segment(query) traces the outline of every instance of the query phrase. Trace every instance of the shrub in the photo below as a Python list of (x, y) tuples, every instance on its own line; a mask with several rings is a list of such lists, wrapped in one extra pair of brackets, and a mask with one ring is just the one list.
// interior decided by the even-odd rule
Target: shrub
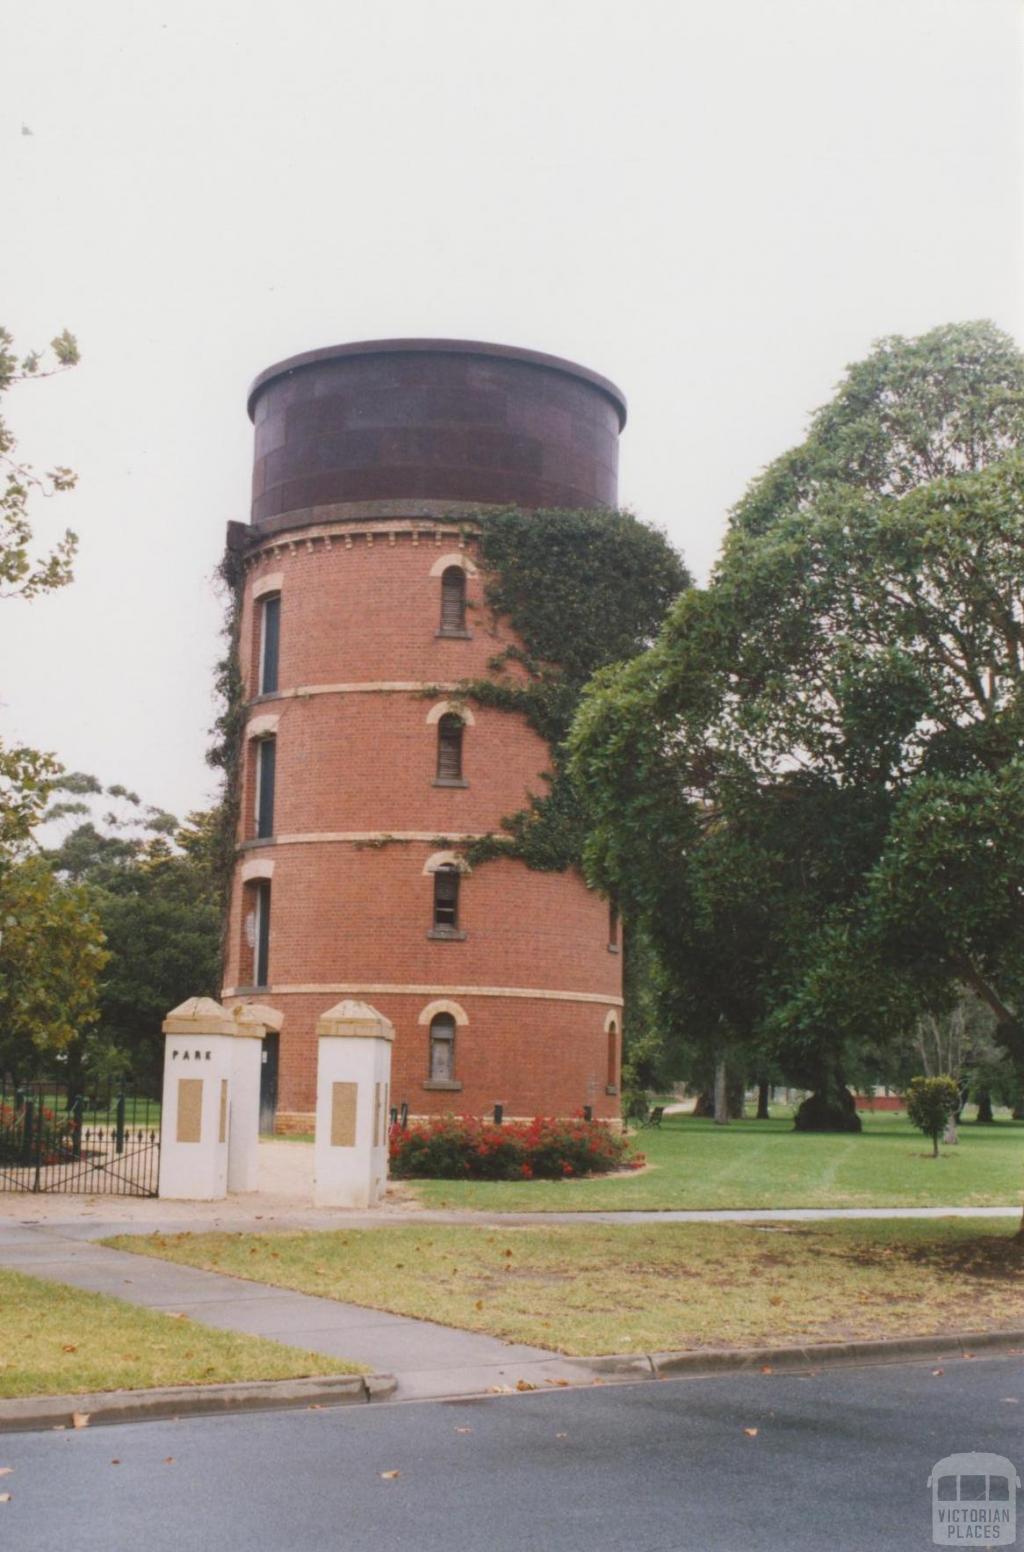
[(487, 1180), (560, 1179), (643, 1166), (643, 1156), (632, 1152), (628, 1139), (605, 1123), (577, 1118), (565, 1119), (543, 1118), (497, 1125), (468, 1117), (449, 1117), (413, 1124), (404, 1130), (393, 1126), (390, 1136), (390, 1171), (396, 1177)]
[(954, 1078), (947, 1076), (927, 1077), (919, 1076), (912, 1079), (905, 1092), (905, 1098), (908, 1117), (914, 1126), (930, 1137), (933, 1143), (933, 1157), (938, 1157), (938, 1142), (950, 1115), (956, 1112), (960, 1104), (959, 1086)]

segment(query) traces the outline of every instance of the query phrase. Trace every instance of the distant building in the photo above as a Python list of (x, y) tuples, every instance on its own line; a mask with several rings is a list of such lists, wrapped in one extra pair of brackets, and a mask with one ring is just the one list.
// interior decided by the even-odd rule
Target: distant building
[(487, 1114), (500, 1102), (507, 1117), (572, 1113), (589, 1104), (598, 1118), (619, 1115), (622, 977), (617, 925), (605, 902), (574, 873), (542, 873), (505, 858), (467, 870), (462, 850), (545, 789), (548, 748), (522, 717), (457, 699), (458, 683), (491, 674), (490, 659), (512, 637), (503, 624), (499, 641), (484, 603), (471, 516), (485, 506), (592, 508), (616, 503), (618, 436), (626, 417), (623, 396), (610, 382), (572, 363), (525, 350), (460, 341), (395, 340), (333, 347), (297, 356), (260, 374), (248, 398), (256, 435), (252, 523), (228, 529), (244, 568), (240, 650), (248, 703), (239, 841), (227, 943), (224, 996), (257, 999), (284, 1014), (280, 1036), (267, 1040), (264, 1093), (265, 1124), (285, 1131), (312, 1127), (318, 1016), (344, 996), (366, 999), (396, 1026), (391, 1094), (413, 1114)]

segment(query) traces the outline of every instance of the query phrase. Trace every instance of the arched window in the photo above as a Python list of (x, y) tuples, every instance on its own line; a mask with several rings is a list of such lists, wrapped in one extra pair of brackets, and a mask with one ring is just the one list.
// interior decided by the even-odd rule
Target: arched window
[(456, 714), (446, 713), (438, 721), (436, 781), (442, 784), (463, 784), (462, 764), (463, 720)]
[(618, 1077), (618, 1032), (616, 1023), (614, 1019), (609, 1022), (607, 1032), (607, 1088), (609, 1092), (617, 1091)]
[(271, 838), (274, 833), (274, 814), (276, 759), (276, 737), (264, 737), (255, 742), (256, 769), (255, 798), (256, 838)]
[(243, 910), (244, 939), (250, 971), (251, 983), (255, 988), (266, 988), (269, 984), (269, 965), (271, 886), (269, 879), (259, 879), (246, 883)]
[(444, 864), (434, 872), (434, 932), (453, 936), (458, 930), (458, 911), (460, 874), (458, 868), (451, 864)]
[(440, 634), (460, 635), (465, 633), (466, 597), (466, 574), (462, 566), (449, 566), (442, 572)]
[(429, 1062), (428, 1069), (429, 1081), (433, 1083), (452, 1083), (455, 1079), (454, 1049), (456, 1024), (452, 1014), (442, 1013), (437, 1015), (431, 1020), (429, 1035)]
[(260, 653), (258, 681), (260, 694), (276, 693), (278, 689), (278, 669), (279, 659), (281, 594), (270, 594), (263, 598), (261, 604)]

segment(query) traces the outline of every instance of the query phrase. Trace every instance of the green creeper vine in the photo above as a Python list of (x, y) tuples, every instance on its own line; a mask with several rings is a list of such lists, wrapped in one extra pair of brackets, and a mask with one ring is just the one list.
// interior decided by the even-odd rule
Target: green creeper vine
[(224, 932), (226, 927), (236, 852), (236, 842), (241, 800), (242, 758), (246, 717), (245, 689), (239, 658), (239, 640), (244, 570), (240, 553), (228, 548), (217, 571), (228, 597), (223, 632), (227, 649), (215, 668), (214, 689), (220, 708), (211, 731), (213, 741), (207, 752), (207, 763), (224, 774), (221, 797), (214, 811), (213, 838), (214, 867)]
[(494, 619), (505, 618), (523, 645), (507, 647), (490, 662), (496, 677), (464, 681), (456, 693), (480, 705), (522, 715), (549, 745), (552, 769), (545, 773), (548, 790), (502, 821), (506, 836), (485, 836), (464, 848), (470, 867), (495, 857), (514, 856), (539, 871), (562, 871), (580, 864), (586, 820), (564, 768), (564, 746), (584, 685), (599, 667), (635, 656), (650, 644), (671, 602), (691, 581), (684, 565), (663, 534), (625, 510), (499, 510), (482, 512), (474, 521), (481, 567), (487, 577), (486, 602)]

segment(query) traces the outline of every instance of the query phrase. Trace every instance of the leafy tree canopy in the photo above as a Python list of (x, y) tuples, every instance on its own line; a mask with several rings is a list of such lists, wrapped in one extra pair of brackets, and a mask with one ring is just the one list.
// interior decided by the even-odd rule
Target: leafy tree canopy
[[(0, 562), (0, 596), (29, 598), (65, 585), (71, 580), (71, 567), (77, 544), (76, 536), (69, 530), (49, 555), (37, 560), (31, 556), (32, 530), (27, 507), (32, 491), (44, 496), (73, 488), (77, 478), (71, 470), (59, 465), (43, 476), (15, 458), (16, 441), (5, 419), (0, 415)], [(0, 326), (0, 395), (29, 378), (51, 376), (76, 364), (80, 358), (76, 340), (66, 329), (52, 340), (49, 357), (33, 350), (19, 360), (10, 333)]]
[(963, 981), (1016, 1017), (1016, 918), (1024, 888), (1010, 836), (1017, 783), (1024, 636), (1024, 467), (1014, 449), (1024, 443), (1024, 357), (989, 324), (938, 329), (918, 340), (887, 340), (849, 374), (832, 404), (818, 414), (805, 445), (774, 464), (740, 503), (710, 588), (678, 600), (655, 647), (634, 663), (600, 676), (586, 695), (573, 735), (574, 768), (593, 818), (587, 856), (591, 876), (620, 893), (660, 931), (680, 994), (706, 1006), (705, 1018), (740, 1027), (736, 998), (746, 998), (745, 1038), (767, 1039), (799, 1081), (838, 1083), (841, 1063), (868, 1028), (906, 1026), (923, 1005), (941, 1006)]

